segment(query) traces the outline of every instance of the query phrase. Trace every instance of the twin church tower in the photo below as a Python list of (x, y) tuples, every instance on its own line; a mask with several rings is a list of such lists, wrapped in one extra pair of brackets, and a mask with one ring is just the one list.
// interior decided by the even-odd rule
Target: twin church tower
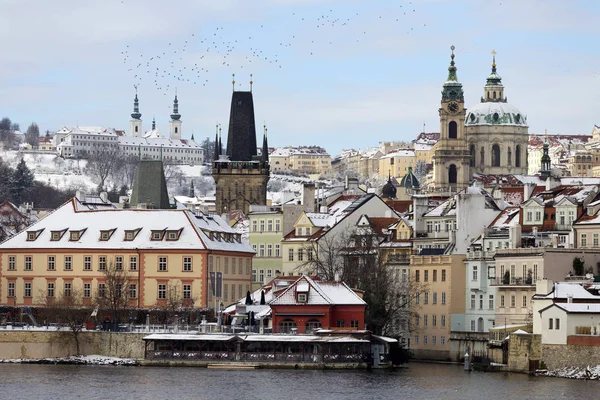
[(434, 177), (433, 186), (435, 190), (456, 190), (468, 186), (474, 174), (505, 175), (511, 174), (520, 175), (527, 175), (527, 147), (529, 136), (526, 116), (515, 107), (509, 104), (504, 94), (504, 87), (498, 74), (494, 51), (491, 72), (487, 78), (483, 96), (480, 103), (468, 109), (465, 108), (463, 88), (457, 77), (457, 69), (455, 65), (454, 45), (452, 48), (451, 60), (447, 79), (442, 88), (441, 106), (439, 110), (440, 122), (440, 139), (433, 149), (433, 157)]

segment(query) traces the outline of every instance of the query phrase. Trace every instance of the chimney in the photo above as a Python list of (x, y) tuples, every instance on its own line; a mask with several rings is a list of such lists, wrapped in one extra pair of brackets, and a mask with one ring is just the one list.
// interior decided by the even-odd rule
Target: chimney
[(101, 200), (106, 203), (108, 202), (108, 196), (107, 192), (101, 192), (99, 197), (100, 197)]
[(524, 188), (523, 201), (527, 201), (531, 196), (536, 185), (533, 183), (528, 183), (524, 185)]
[(80, 202), (84, 202), (86, 198), (86, 193), (83, 191), (78, 191), (80, 190), (76, 191), (76, 197)]
[(304, 183), (302, 189), (302, 205), (304, 206), (304, 210), (308, 212), (314, 212), (315, 208), (315, 183)]
[(546, 191), (548, 191), (554, 188), (555, 187), (554, 183), (551, 178), (552, 177), (548, 177), (546, 180)]

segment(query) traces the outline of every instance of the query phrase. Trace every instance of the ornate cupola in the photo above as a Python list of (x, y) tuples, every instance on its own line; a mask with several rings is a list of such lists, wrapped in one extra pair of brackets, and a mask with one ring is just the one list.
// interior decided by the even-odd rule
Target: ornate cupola
[(172, 120), (178, 120), (182, 117), (181, 116), (178, 111), (178, 100), (177, 95), (176, 93), (173, 104), (173, 110), (172, 108), (173, 113), (170, 116)]
[(395, 199), (396, 197), (397, 190), (395, 186), (392, 181), (391, 174), (389, 171), (388, 175), (388, 179), (387, 183), (383, 186), (382, 190), (382, 194), (381, 197), (385, 199)]
[(139, 102), (137, 92), (137, 86), (136, 88), (136, 92), (134, 100), (134, 109), (131, 115), (130, 126), (130, 136), (138, 137), (142, 135), (142, 122), (141, 117), (142, 115), (139, 110)]
[(181, 140), (181, 129), (182, 121), (180, 120), (181, 116), (178, 111), (178, 103), (177, 92), (174, 99), (172, 113), (170, 116), (171, 120), (170, 121), (170, 138), (173, 140)]
[(457, 69), (455, 65), (454, 58), (455, 58), (454, 51), (455, 47), (451, 46), (452, 53), (451, 54), (451, 62), (448, 68), (448, 76), (446, 81), (443, 86), (442, 95), (442, 103), (451, 101), (464, 102), (464, 95), (462, 85), (458, 80), (457, 75)]
[(551, 160), (549, 154), (549, 145), (546, 139), (543, 145), (543, 154), (541, 158), (541, 166), (540, 177), (545, 180), (551, 175)]
[(507, 101), (506, 97), (504, 97), (504, 89), (503, 85), (501, 81), (502, 78), (498, 75), (496, 67), (496, 62), (495, 58), (496, 52), (492, 50), (493, 60), (492, 65), (492, 69), (490, 74), (487, 78), (485, 87), (484, 88), (484, 95), (481, 99), (481, 102), (502, 102), (506, 103)]
[(139, 111), (139, 102), (137, 94), (137, 90), (136, 89), (136, 94), (134, 100), (134, 110), (132, 114), (131, 115), (132, 119), (136, 119), (137, 120), (141, 119), (142, 114)]

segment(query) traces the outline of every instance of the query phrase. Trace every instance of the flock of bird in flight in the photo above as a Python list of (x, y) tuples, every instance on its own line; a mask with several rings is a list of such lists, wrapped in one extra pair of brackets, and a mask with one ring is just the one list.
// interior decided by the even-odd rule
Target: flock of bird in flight
[[(364, 22), (365, 18), (374, 19), (357, 13), (351, 15), (329, 8), (321, 12), (313, 14), (309, 17), (306, 13), (289, 13), (289, 25), (298, 25), (297, 33), (278, 38), (271, 36), (264, 24), (259, 25), (253, 30), (241, 37), (240, 31), (227, 30), (225, 26), (219, 26), (210, 32), (192, 33), (178, 42), (171, 42), (161, 49), (151, 54), (136, 54), (134, 46), (127, 45), (121, 52), (123, 62), (131, 76), (135, 87), (152, 85), (155, 90), (163, 92), (164, 96), (173, 95), (176, 88), (186, 85), (207, 86), (213, 72), (225, 69), (231, 72), (250, 72), (254, 65), (261, 63), (279, 69), (284, 67), (290, 51), (310, 57), (321, 51), (323, 45), (334, 46), (338, 44), (358, 43), (368, 35), (370, 30)], [(377, 26), (384, 22), (392, 22), (397, 24), (404, 33), (410, 34), (415, 28), (410, 21), (416, 10), (411, 0), (402, 5), (396, 5), (396, 13), (375, 16)], [(401, 30), (392, 33), (396, 36)]]

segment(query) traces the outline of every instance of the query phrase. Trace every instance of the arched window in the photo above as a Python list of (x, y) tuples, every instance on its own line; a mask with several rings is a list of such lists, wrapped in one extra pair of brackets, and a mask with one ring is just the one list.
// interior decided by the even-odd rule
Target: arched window
[(449, 184), (456, 184), (457, 182), (457, 170), (456, 165), (452, 164), (451, 164), (448, 171), (448, 180)]
[(457, 124), (455, 121), (451, 121), (448, 126), (449, 138), (452, 139), (456, 139), (457, 137)]
[(480, 156), (480, 164), (483, 166), (485, 163), (485, 152), (484, 147), (481, 147)]
[(484, 330), (484, 322), (482, 317), (479, 317), (478, 320), (478, 325), (477, 323), (478, 328), (478, 332), (483, 332)]
[(178, 127), (175, 127), (175, 133), (178, 133)]
[(520, 145), (518, 145), (516, 146), (515, 155), (515, 167), (521, 167), (521, 149)]
[(305, 327), (305, 333), (312, 333), (316, 330), (321, 328), (322, 326), (321, 322), (319, 320), (315, 319), (311, 319), (307, 321)]
[(135, 126), (135, 132), (138, 132), (138, 126)]
[(499, 167), (500, 165), (500, 147), (498, 144), (494, 144), (492, 147), (492, 167)]
[(290, 333), (292, 329), (293, 328), (297, 328), (296, 323), (293, 319), (287, 318), (283, 320), (282, 320), (279, 325), (279, 329), (280, 333)]
[(510, 166), (512, 165), (512, 151), (510, 147), (508, 148), (507, 157), (507, 165)]
[(475, 145), (472, 144), (470, 147), (470, 166), (473, 167), (476, 165), (476, 161), (475, 156), (476, 158), (476, 152)]
[(496, 93), (494, 90), (493, 95), (493, 99), (496, 99)]

